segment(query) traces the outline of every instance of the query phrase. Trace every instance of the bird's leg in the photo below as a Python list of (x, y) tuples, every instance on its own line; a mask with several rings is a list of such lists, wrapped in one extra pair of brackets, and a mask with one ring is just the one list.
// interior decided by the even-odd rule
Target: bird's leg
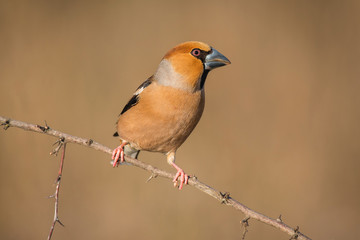
[(124, 146), (129, 143), (125, 141), (123, 141), (121, 145), (114, 149), (112, 155), (112, 159), (114, 160), (113, 164), (113, 168), (114, 167), (119, 165), (119, 157), (121, 163), (124, 162)]
[[(189, 178), (187, 174), (185, 174), (184, 170), (180, 168), (180, 167), (175, 164), (175, 152), (169, 152), (167, 155), (167, 159), (168, 163), (174, 167), (177, 171), (177, 172), (173, 180), (174, 184), (175, 187), (177, 184), (178, 178), (180, 181), (179, 190), (181, 190), (183, 186), (183, 184), (188, 184), (188, 178)], [(180, 176), (180, 180), (179, 178)]]

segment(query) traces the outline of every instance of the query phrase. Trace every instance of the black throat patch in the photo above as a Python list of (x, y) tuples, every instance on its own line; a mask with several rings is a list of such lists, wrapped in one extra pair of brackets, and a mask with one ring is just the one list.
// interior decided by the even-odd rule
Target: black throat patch
[(207, 76), (209, 72), (209, 70), (204, 69), (204, 71), (201, 77), (200, 88), (201, 89), (203, 89)]

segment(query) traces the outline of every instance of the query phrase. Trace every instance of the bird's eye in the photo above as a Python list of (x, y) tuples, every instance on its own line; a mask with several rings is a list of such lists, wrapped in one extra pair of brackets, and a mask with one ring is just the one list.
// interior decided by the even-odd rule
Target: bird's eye
[(200, 56), (201, 52), (199, 49), (193, 49), (191, 52), (192, 55), (196, 57)]

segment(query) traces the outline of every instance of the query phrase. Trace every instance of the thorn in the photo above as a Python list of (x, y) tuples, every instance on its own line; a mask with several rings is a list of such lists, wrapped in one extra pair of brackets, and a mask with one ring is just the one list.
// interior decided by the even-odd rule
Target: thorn
[(276, 221), (282, 223), (283, 222), (282, 219), (282, 215), (280, 214), (278, 218), (277, 217)]
[(56, 221), (63, 227), (65, 227), (63, 223), (58, 219), (60, 218), (57, 218)]
[(147, 183), (151, 180), (157, 177), (158, 175), (159, 174), (152, 173), (150, 177), (147, 179), (146, 183)]
[(63, 137), (62, 137), (54, 143), (53, 146), (57, 144), (59, 145), (64, 143), (65, 142), (65, 138)]
[(45, 124), (45, 129), (46, 131), (50, 129), (50, 128), (47, 123), (46, 120), (44, 120)]
[(55, 194), (48, 196), (49, 200), (51, 198), (55, 198)]
[(221, 204), (225, 204), (229, 202), (228, 201), (230, 197), (230, 193), (229, 192), (225, 192), (225, 193), (220, 192), (221, 198), (222, 196)]
[(88, 139), (86, 142), (86, 143), (89, 147), (93, 142), (93, 140), (92, 139)]
[(294, 233), (289, 240), (296, 239), (298, 239), (299, 234), (298, 236), (299, 230), (299, 226), (298, 226), (294, 229)]
[(3, 129), (6, 130), (10, 127), (10, 119), (8, 119), (3, 123), (1, 123), (1, 126), (4, 126)]
[(46, 133), (50, 128), (47, 124), (46, 120), (45, 123), (45, 127), (38, 125), (35, 126), (40, 129), (42, 132)]

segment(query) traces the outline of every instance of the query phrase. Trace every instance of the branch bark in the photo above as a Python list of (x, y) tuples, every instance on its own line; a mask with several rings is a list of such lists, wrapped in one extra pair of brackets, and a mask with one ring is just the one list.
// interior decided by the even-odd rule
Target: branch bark
[[(189, 179), (188, 185), (192, 186), (209, 195), (225, 205), (230, 206), (243, 213), (247, 222), (251, 218), (276, 228), (286, 233), (292, 237), (289, 239), (312, 240), (310, 238), (300, 232), (298, 227), (293, 228), (284, 223), (281, 218), (275, 219), (271, 218), (249, 208), (231, 197), (229, 193), (223, 193), (206, 184), (201, 182), (193, 177)], [(16, 127), (21, 129), (53, 136), (62, 139), (67, 143), (74, 143), (88, 147), (111, 155), (113, 150), (91, 139), (82, 138), (68, 134), (52, 129), (48, 126), (41, 126), (10, 119), (0, 116), (0, 122), (5, 130), (10, 127)], [(152, 173), (152, 176), (158, 176), (170, 179), (172, 180), (175, 175), (138, 160), (125, 156), (126, 162), (130, 163), (134, 166), (141, 168)]]

